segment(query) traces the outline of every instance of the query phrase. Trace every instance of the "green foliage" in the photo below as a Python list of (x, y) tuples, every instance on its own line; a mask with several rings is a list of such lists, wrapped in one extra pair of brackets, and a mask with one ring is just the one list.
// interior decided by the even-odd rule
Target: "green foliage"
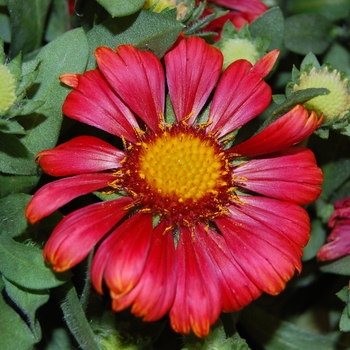
[(112, 17), (122, 17), (130, 15), (136, 12), (141, 9), (145, 2), (145, 0), (131, 0), (127, 1), (119, 0), (97, 0), (108, 12)]

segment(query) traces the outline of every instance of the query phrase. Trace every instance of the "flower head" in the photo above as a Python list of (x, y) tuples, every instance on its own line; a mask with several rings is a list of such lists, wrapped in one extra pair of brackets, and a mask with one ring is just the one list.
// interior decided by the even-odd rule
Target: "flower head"
[(334, 260), (344, 256), (350, 254), (350, 196), (334, 203), (335, 209), (328, 222), (328, 226), (333, 229), (332, 230), (329, 236), (325, 245), (321, 247), (317, 254), (317, 258), (322, 261)]
[[(221, 52), (198, 37), (181, 38), (164, 57), (166, 75), (160, 60), (151, 52), (141, 51), (130, 45), (120, 45), (116, 51), (100, 46), (95, 52), (99, 69), (80, 74), (68, 74), (61, 77), (61, 81), (74, 88), (63, 105), (63, 113), (69, 117), (99, 128), (121, 138), (124, 144), (123, 151), (93, 136), (79, 136), (50, 150), (43, 150), (36, 157), (45, 173), (63, 178), (45, 185), (33, 197), (26, 210), (27, 219), (34, 224), (77, 196), (100, 190), (111, 199), (76, 210), (65, 217), (54, 230), (44, 249), (44, 256), (57, 272), (67, 270), (84, 259), (95, 245), (99, 244), (93, 260), (91, 273), (93, 286), (101, 294), (108, 288), (115, 312), (131, 306), (132, 312), (146, 321), (158, 320), (168, 312), (174, 331), (187, 334), (192, 330), (197, 336), (206, 336), (221, 312), (239, 310), (264, 292), (274, 295), (284, 289), (286, 283), (301, 267), (302, 247), (307, 243), (309, 235), (309, 217), (301, 206), (316, 199), (321, 191), (322, 174), (311, 151), (302, 147), (291, 147), (311, 134), (319, 125), (317, 116), (298, 105), (262, 131), (244, 142), (235, 145), (232, 134), (267, 108), (271, 99), (271, 88), (262, 80), (271, 70), (278, 56), (278, 51), (271, 51), (254, 65), (245, 60), (239, 60), (230, 65), (220, 77), (223, 61)], [(165, 97), (166, 85), (170, 97), (167, 103)], [(210, 107), (208, 98), (214, 91)]]
[(223, 27), (227, 21), (233, 24), (237, 30), (242, 28), (244, 24), (248, 24), (255, 20), (258, 17), (268, 10), (267, 6), (263, 2), (259, 0), (249, 0), (245, 1), (235, 0), (209, 0), (209, 5), (205, 11), (203, 15), (209, 15), (218, 10), (214, 7), (211, 7), (210, 4), (221, 7), (225, 10), (229, 10), (228, 13), (210, 22), (204, 31), (208, 31), (218, 33), (218, 36), (214, 37), (215, 42), (216, 41), (220, 40)]

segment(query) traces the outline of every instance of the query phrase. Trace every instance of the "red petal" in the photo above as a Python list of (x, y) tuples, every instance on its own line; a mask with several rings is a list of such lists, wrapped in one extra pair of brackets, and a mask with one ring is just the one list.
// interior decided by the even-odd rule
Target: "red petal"
[(59, 80), (66, 85), (71, 87), (75, 88), (77, 87), (79, 82), (79, 78), (80, 74), (64, 74), (59, 77)]
[(264, 56), (252, 67), (251, 72), (263, 78), (267, 76), (269, 74), (276, 62), (280, 52), (279, 50), (273, 50)]
[(218, 132), (218, 137), (223, 136), (240, 127), (255, 117), (267, 108), (271, 101), (271, 88), (263, 81), (261, 76), (254, 73), (252, 67), (251, 63), (245, 60), (239, 60), (232, 63), (225, 71), (214, 94), (213, 101), (210, 108), (209, 119), (212, 123), (207, 129), (212, 132)]
[(238, 10), (242, 12), (250, 13), (252, 17), (251, 21), (255, 18), (259, 16), (263, 13), (268, 10), (268, 8), (262, 1), (258, 0), (244, 0), (246, 1), (238, 0), (212, 0), (209, 2), (215, 3), (218, 5), (224, 6), (226, 7), (234, 10)]
[(301, 271), (301, 263), (302, 249), (308, 242), (310, 228), (309, 219), (306, 211), (297, 205), (267, 198), (252, 196), (239, 196), (243, 204), (232, 205), (226, 217), (217, 218), (215, 221), (231, 252), (238, 264), (255, 285), (263, 291), (274, 295), (283, 290), (287, 281), (294, 275), (295, 270)]
[(111, 293), (112, 298), (128, 293), (137, 283), (143, 271), (149, 248), (152, 234), (152, 215), (137, 213), (125, 221), (115, 230), (110, 235), (107, 239), (103, 241), (94, 258), (91, 270), (92, 282), (97, 291), (102, 294), (102, 279), (104, 279)]
[(317, 256), (318, 260), (325, 261), (334, 260), (344, 256), (350, 254), (350, 219), (346, 219), (338, 222), (327, 239), (327, 243), (318, 251)]
[(322, 122), (322, 117), (319, 121), (317, 114), (313, 112), (309, 115), (308, 111), (300, 105), (297, 105), (289, 112), (268, 126), (263, 130), (261, 132), (242, 143), (227, 150), (227, 153), (232, 155), (233, 158), (238, 155), (243, 156), (256, 156), (279, 151), (294, 145), (300, 142), (312, 134)]
[(49, 215), (73, 199), (77, 197), (97, 190), (108, 186), (108, 183), (113, 181), (116, 177), (109, 173), (102, 173), (100, 174), (84, 174), (58, 180), (47, 184), (38, 190), (27, 205), (26, 212), (26, 216), (29, 222), (33, 224), (43, 218)]
[(41, 152), (36, 156), (44, 172), (53, 176), (66, 176), (78, 174), (97, 172), (107, 170), (120, 168), (121, 166), (120, 162), (124, 157), (124, 153), (103, 140), (90, 136), (80, 136), (62, 144), (51, 150), (45, 150)]
[(215, 266), (215, 269), (219, 279), (223, 302), (222, 311), (227, 312), (238, 311), (255, 299), (262, 293), (248, 277), (236, 261), (234, 256), (231, 253), (223, 237), (218, 233), (200, 226), (198, 229), (198, 238), (200, 239), (202, 246), (206, 247), (207, 252)]
[(144, 321), (154, 321), (161, 318), (169, 311), (174, 299), (176, 287), (176, 269), (175, 250), (172, 231), (165, 233), (166, 226), (163, 220), (153, 231), (151, 244), (144, 270), (137, 285), (127, 294), (120, 297), (116, 296), (112, 303), (113, 310), (118, 311), (122, 310), (133, 304), (131, 311), (136, 315), (143, 318)]
[(221, 309), (221, 293), (218, 279), (215, 268), (206, 252), (206, 247), (201, 244), (197, 237), (198, 233), (187, 228), (181, 228), (180, 237), (176, 250), (176, 257), (178, 265), (177, 287), (175, 299), (169, 315), (172, 328), (177, 332), (187, 334), (192, 330), (196, 336), (201, 337), (208, 335), (211, 325), (218, 319)]
[(53, 265), (54, 270), (59, 272), (67, 270), (74, 266), (83, 260), (100, 240), (105, 235), (126, 215), (128, 206), (133, 200), (128, 197), (124, 198), (93, 204), (73, 212), (64, 218), (55, 229), (49, 239), (44, 248), (43, 254), (46, 261)]
[(157, 56), (150, 52), (137, 50), (133, 45), (122, 45), (118, 47), (116, 52), (106, 47), (100, 47), (95, 50), (96, 59), (99, 67), (106, 79), (124, 101), (153, 131), (157, 131), (164, 112), (165, 96), (165, 87), (164, 72), (161, 64)]
[(71, 77), (68, 82), (66, 76), (61, 77), (65, 83), (77, 88), (68, 95), (62, 109), (64, 114), (71, 118), (103, 130), (117, 136), (122, 136), (129, 141), (136, 142), (137, 140), (134, 128), (138, 128), (138, 124), (135, 119), (132, 113), (129, 109), (114, 92), (103, 76), (100, 71), (96, 70), (86, 71), (83, 75), (75, 75), (78, 82), (76, 87), (72, 81)]
[(205, 43), (203, 39), (196, 37), (188, 37), (190, 38), (180, 40), (176, 46), (165, 55), (166, 71), (170, 97), (175, 114), (178, 121), (190, 117), (185, 121), (191, 123), (195, 120), (208, 98), (211, 92), (216, 84), (221, 72), (223, 59), (220, 51), (214, 47)]
[(235, 168), (234, 173), (234, 181), (237, 186), (268, 196), (300, 204), (307, 204), (317, 199), (321, 192), (321, 186), (323, 178), (321, 169), (317, 167), (315, 157), (311, 151), (302, 147), (295, 147), (273, 154), (268, 157), (257, 159), (253, 159)]

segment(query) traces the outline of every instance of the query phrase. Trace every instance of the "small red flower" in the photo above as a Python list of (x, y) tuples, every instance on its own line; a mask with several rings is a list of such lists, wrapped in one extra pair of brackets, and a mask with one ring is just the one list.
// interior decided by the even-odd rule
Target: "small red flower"
[[(208, 31), (217, 33), (219, 35), (213, 38), (217, 42), (221, 37), (222, 28), (227, 21), (229, 21), (239, 30), (246, 23), (250, 23), (258, 17), (268, 10), (268, 8), (262, 1), (258, 0), (248, 0), (244, 1), (240, 0), (210, 0), (209, 3), (221, 6), (225, 9), (229, 9), (228, 13), (212, 21), (205, 27), (205, 31)], [(206, 16), (212, 14), (215, 10), (209, 6), (205, 10), (203, 15)]]
[(350, 196), (334, 203), (335, 209), (328, 222), (328, 226), (333, 229), (328, 237), (327, 242), (317, 253), (317, 258), (322, 261), (334, 260), (344, 256), (350, 254)]
[[(262, 79), (271, 71), (279, 52), (271, 51), (253, 66), (248, 61), (239, 60), (230, 65), (220, 78), (223, 60), (221, 52), (198, 37), (181, 38), (164, 57), (166, 76), (159, 59), (151, 52), (141, 51), (130, 45), (119, 46), (116, 52), (103, 46), (94, 51), (100, 69), (61, 76), (61, 81), (74, 88), (63, 105), (63, 113), (69, 117), (101, 129), (122, 138), (125, 150), (120, 150), (104, 141), (91, 136), (79, 136), (53, 149), (40, 152), (37, 157), (43, 170), (50, 175), (64, 177), (41, 188), (33, 197), (26, 210), (27, 219), (33, 224), (77, 196), (99, 190), (118, 195), (107, 201), (90, 205), (68, 214), (54, 230), (44, 249), (45, 260), (57, 271), (64, 271), (79, 263), (97, 245), (91, 272), (92, 282), (97, 291), (102, 294), (104, 284), (108, 287), (115, 312), (131, 306), (132, 312), (146, 321), (157, 320), (169, 312), (172, 327), (175, 331), (187, 334), (192, 330), (198, 337), (206, 336), (221, 312), (239, 310), (263, 293), (278, 294), (295, 272), (301, 270), (302, 247), (309, 241), (309, 216), (301, 206), (316, 199), (321, 191), (322, 174), (311, 151), (303, 147), (291, 147), (313, 133), (320, 123), (315, 113), (310, 114), (299, 105), (247, 141), (232, 146), (230, 134), (263, 112), (271, 101), (271, 89)], [(169, 107), (165, 108), (166, 83), (170, 98)], [(213, 98), (208, 109), (208, 99), (213, 92)]]

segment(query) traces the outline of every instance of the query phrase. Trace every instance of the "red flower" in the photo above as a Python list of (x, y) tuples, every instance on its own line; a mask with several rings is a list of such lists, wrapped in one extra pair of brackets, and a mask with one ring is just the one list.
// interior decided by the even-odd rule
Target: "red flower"
[[(113, 309), (117, 311), (132, 306), (132, 312), (147, 321), (159, 319), (169, 311), (172, 328), (178, 332), (206, 336), (221, 312), (239, 310), (263, 293), (278, 294), (296, 271), (300, 271), (302, 250), (309, 238), (309, 217), (301, 206), (316, 199), (321, 191), (322, 174), (311, 151), (302, 147), (291, 147), (313, 133), (320, 123), (315, 113), (309, 114), (303, 107), (297, 106), (265, 129), (245, 142), (229, 147), (231, 133), (261, 113), (271, 102), (271, 89), (263, 80), (277, 60), (278, 52), (273, 50), (253, 66), (248, 61), (240, 60), (230, 65), (219, 80), (223, 61), (221, 52), (198, 37), (182, 38), (165, 56), (166, 79), (161, 62), (153, 53), (139, 50), (130, 45), (119, 46), (116, 51), (101, 46), (94, 52), (100, 69), (78, 74), (63, 75), (60, 80), (74, 88), (63, 105), (63, 112), (69, 117), (99, 128), (122, 138), (125, 146), (122, 151), (93, 136), (80, 136), (53, 149), (40, 152), (36, 157), (46, 173), (64, 178), (46, 185), (36, 193), (27, 207), (26, 214), (31, 223), (37, 222), (77, 196), (97, 190), (118, 194), (119, 198), (87, 206), (66, 216), (54, 230), (44, 249), (44, 257), (56, 271), (64, 271), (79, 263), (98, 244), (91, 271), (93, 285), (99, 293), (103, 293), (103, 282), (109, 288)], [(166, 81), (175, 120), (169, 123), (172, 114), (169, 107), (164, 116)], [(215, 87), (215, 91), (209, 110), (205, 107)]]
[[(246, 23), (250, 23), (269, 9), (264, 3), (259, 0), (248, 0), (244, 1), (240, 0), (210, 0), (209, 3), (211, 3), (222, 6), (226, 9), (230, 10), (228, 13), (212, 21), (205, 27), (205, 31), (215, 32), (219, 35), (213, 38), (216, 42), (220, 39), (223, 26), (227, 21), (231, 21), (234, 26), (239, 30)], [(215, 10), (210, 7), (207, 7), (204, 12), (204, 16), (212, 14)]]
[(328, 237), (327, 242), (317, 253), (317, 258), (322, 261), (333, 260), (344, 256), (350, 254), (350, 196), (334, 203), (335, 210), (328, 221), (328, 226), (333, 229)]

